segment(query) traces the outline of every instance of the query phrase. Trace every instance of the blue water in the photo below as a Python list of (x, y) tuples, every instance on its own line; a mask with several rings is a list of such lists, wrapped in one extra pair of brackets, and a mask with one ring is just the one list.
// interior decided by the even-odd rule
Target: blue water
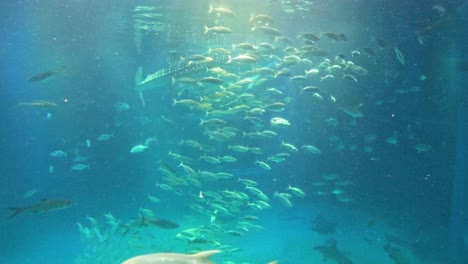
[[(223, 252), (212, 259), (217, 263), (267, 263), (275, 259), (283, 263), (450, 263), (464, 263), (468, 258), (468, 224), (466, 202), (451, 203), (452, 196), (466, 201), (466, 188), (453, 188), (454, 174), (468, 176), (458, 167), (463, 157), (456, 159), (457, 142), (463, 142), (457, 112), (466, 110), (466, 91), (458, 90), (467, 74), (466, 59), (460, 52), (464, 44), (463, 25), (466, 6), (462, 1), (328, 1), (205, 1), (47, 1), (3, 1), (0, 7), (0, 108), (3, 122), (1, 132), (0, 263), (119, 263), (135, 255), (163, 252), (193, 253), (197, 251), (220, 248)], [(274, 54), (281, 60), (287, 55), (275, 38), (251, 29), (248, 20), (252, 14), (267, 14), (274, 19), (273, 26), (289, 37), (298, 49), (304, 44), (297, 34), (326, 32), (345, 33), (347, 41), (334, 41), (324, 36), (313, 44), (329, 53), (323, 58), (300, 55), (313, 61), (312, 66), (305, 62), (287, 67), (293, 76), (302, 74), (328, 58), (333, 65), (338, 54), (369, 71), (367, 75), (354, 74), (358, 81), (346, 82), (339, 71), (332, 80), (309, 79), (309, 85), (319, 85), (321, 100), (304, 91), (287, 76), (280, 76), (259, 84), (256, 80), (247, 92), (264, 102), (287, 102), (283, 112), (267, 112), (259, 117), (278, 135), (268, 139), (247, 139), (241, 132), (256, 132), (243, 113), (206, 116), (205, 112), (173, 105), (173, 100), (210, 98), (214, 92), (198, 95), (202, 89), (223, 90), (209, 84), (199, 87), (179, 83), (144, 91), (145, 107), (135, 89), (135, 72), (140, 65), (145, 76), (194, 54), (206, 54), (209, 48), (232, 48), (232, 44), (268, 42), (278, 47)], [(174, 185), (175, 192), (164, 190), (156, 184), (167, 183), (161, 167), (167, 166), (180, 177), (187, 177), (180, 163), (169, 154), (176, 153), (193, 159), (193, 163), (183, 162), (197, 171), (229, 172), (234, 176), (230, 180), (201, 180), (201, 185)], [(250, 196), (249, 203), (231, 207), (231, 212), (214, 212), (209, 191), (222, 195), (228, 191), (244, 192)], [(239, 131), (225, 143), (210, 139), (199, 121), (219, 117)], [(215, 222), (224, 229), (203, 236), (220, 244), (191, 244), (176, 235), (191, 228), (210, 225), (211, 216), (217, 215)], [(24, 212), (9, 219), (12, 207), (28, 208), (43, 199), (67, 199), (74, 203), (68, 208), (38, 213)], [(256, 211), (251, 204), (257, 199), (237, 178), (254, 180), (262, 192), (269, 196), (271, 208)], [(171, 229), (133, 224), (141, 215), (148, 208), (157, 217), (176, 222), (180, 227)], [(278, 70), (271, 58), (253, 65), (215, 64), (239, 75), (259, 66)], [(157, 28), (142, 27), (134, 9), (141, 6), (158, 8), (145, 14), (162, 14), (150, 20), (160, 23)], [(228, 234), (245, 215), (256, 215), (258, 229), (242, 230), (242, 236)], [(268, 157), (285, 150), (281, 142), (291, 143), (300, 149), (279, 163), (269, 161)], [(236, 163), (211, 164), (202, 160), (203, 155), (237, 157)], [(228, 145), (243, 145), (262, 148), (264, 154), (240, 153), (229, 150)], [(230, 26), (232, 34), (203, 34), (203, 27), (217, 25)], [(180, 145), (181, 140), (197, 140), (214, 149), (214, 153)], [(291, 126), (273, 129), (268, 122), (277, 116), (290, 120)], [(208, 13), (209, 5), (230, 8), (235, 16)], [(50, 79), (34, 82), (27, 81), (29, 77), (48, 71), (57, 71)], [(288, 208), (275, 196), (274, 192), (291, 193), (292, 208)], [(155, 139), (143, 153), (129, 153), (132, 147), (146, 142), (150, 137)], [(57, 104), (50, 108), (24, 105), (35, 100), (44, 100)], [(322, 153), (314, 156), (300, 147), (305, 144), (315, 145)], [(305, 198), (297, 197), (287, 190), (289, 184), (305, 192)], [(65, 158), (51, 158), (50, 153), (58, 149), (68, 154)], [(276, 87), (283, 95), (269, 97), (266, 88)], [(80, 233), (78, 224), (94, 232), (89, 238)], [(110, 212), (119, 223), (113, 227), (104, 216)], [(395, 46), (405, 55), (404, 65), (395, 55)], [(223, 196), (222, 206), (232, 206), (236, 201)], [(70, 169), (79, 162), (90, 167), (80, 171)], [(256, 160), (268, 162), (272, 170), (263, 170)], [(353, 118), (347, 111), (359, 111), (363, 118)], [(186, 77), (201, 78), (214, 74), (198, 73)], [(106, 141), (96, 140), (102, 134), (113, 135)], [(369, 56), (362, 48), (372, 48), (376, 56)], [(161, 199), (159, 203), (150, 202), (149, 195)], [(385, 40), (385, 46), (379, 46), (374, 38)], [(224, 87), (235, 82), (225, 77)], [(328, 256), (320, 248), (333, 248)], [(460, 233), (457, 241), (450, 240), (454, 233)], [(353, 57), (351, 51), (359, 51), (362, 55)], [(214, 107), (228, 109), (214, 101)], [(431, 149), (417, 150), (418, 144)], [(202, 206), (203, 210), (193, 210), (194, 205)], [(232, 57), (242, 54), (237, 48)], [(335, 119), (335, 125), (324, 120)]]

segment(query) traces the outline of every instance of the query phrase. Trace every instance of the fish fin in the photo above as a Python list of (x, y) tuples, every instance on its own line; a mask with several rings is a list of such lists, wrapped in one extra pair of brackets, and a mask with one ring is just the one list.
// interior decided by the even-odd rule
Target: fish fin
[[(141, 66), (139, 66), (135, 74), (135, 86), (138, 86), (143, 80), (143, 74)], [(145, 102), (142, 91), (139, 91), (139, 97), (142, 104), (144, 106), (146, 105)]]
[(141, 90), (139, 93), (139, 97), (143, 107), (147, 106), (146, 105), (143, 93)]
[(192, 255), (192, 257), (197, 259), (197, 260), (201, 261), (200, 263), (212, 264), (210, 263), (213, 263), (209, 261), (209, 259), (212, 255), (222, 252), (219, 250), (208, 250), (210, 251), (205, 251), (199, 252), (195, 254)]
[(12, 218), (17, 215), (24, 211), (26, 209), (22, 208), (8, 208), (13, 211), (13, 215), (12, 213), (8, 218), (8, 219)]
[(137, 69), (137, 70), (135, 74), (135, 85), (137, 85), (141, 83), (143, 79), (143, 74), (141, 66), (140, 65)]

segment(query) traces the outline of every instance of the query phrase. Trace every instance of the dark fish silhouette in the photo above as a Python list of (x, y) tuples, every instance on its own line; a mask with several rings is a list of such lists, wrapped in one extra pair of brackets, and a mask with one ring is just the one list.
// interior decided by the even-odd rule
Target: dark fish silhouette
[(8, 217), (8, 219), (13, 217), (23, 212), (28, 212), (33, 213), (44, 212), (53, 211), (57, 210), (64, 209), (72, 205), (72, 202), (68, 200), (62, 200), (46, 199), (42, 199), (37, 203), (26, 207), (20, 208), (11, 208), (9, 209), (13, 211), (13, 214)]
[(149, 223), (157, 226), (161, 228), (168, 229), (172, 229), (179, 228), (179, 224), (176, 223), (165, 219), (159, 218), (151, 218), (147, 220), (148, 222)]
[(47, 71), (45, 72), (39, 73), (32, 76), (27, 79), (27, 81), (32, 82), (34, 82), (43, 81), (51, 78), (60, 72), (52, 71)]
[(145, 226), (154, 225), (161, 228), (168, 229), (174, 229), (179, 228), (179, 224), (176, 223), (165, 219), (154, 217), (141, 216), (136, 218), (132, 221), (132, 225), (141, 227)]

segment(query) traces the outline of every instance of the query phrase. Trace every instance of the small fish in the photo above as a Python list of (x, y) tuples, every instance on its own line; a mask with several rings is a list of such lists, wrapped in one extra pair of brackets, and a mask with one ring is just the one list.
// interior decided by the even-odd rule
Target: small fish
[(304, 149), (313, 154), (321, 154), (320, 148), (319, 150), (317, 147), (316, 147), (312, 145), (304, 145), (300, 148)]
[(141, 145), (137, 145), (131, 148), (130, 153), (137, 153), (145, 151), (148, 147), (149, 146), (143, 145), (139, 144)]
[(223, 156), (219, 158), (221, 161), (226, 162), (233, 163), (231, 162), (235, 162), (238, 160), (235, 157), (231, 156)]
[(315, 86), (307, 86), (303, 88), (302, 87), (301, 93), (304, 92), (310, 92), (314, 93), (319, 91), (320, 89), (319, 87)]
[(272, 23), (273, 22), (273, 18), (267, 15), (261, 14), (256, 15), (252, 14), (251, 15), (249, 21), (252, 24), (262, 24), (267, 25)]
[(232, 49), (234, 50), (238, 48), (251, 51), (255, 52), (257, 49), (258, 48), (254, 45), (250, 43), (244, 42), (239, 44), (235, 45), (237, 44), (232, 44)]
[(258, 160), (254, 163), (257, 164), (261, 167), (266, 170), (271, 170), (271, 166), (265, 162), (261, 161), (258, 161)]
[(314, 41), (318, 41), (321, 39), (318, 36), (312, 33), (303, 33), (298, 35), (298, 38), (301, 37), (307, 40)]
[(44, 100), (32, 100), (34, 101), (25, 102), (21, 102), (17, 104), (17, 107), (22, 106), (27, 106), (43, 108), (49, 108), (56, 107), (57, 105), (56, 103)]
[(102, 134), (98, 136), (96, 140), (99, 141), (107, 141), (113, 137), (113, 135), (111, 134)]
[(329, 74), (327, 75), (326, 75), (320, 78), (321, 80), (322, 81), (329, 80), (334, 78), (334, 75)]
[(215, 7), (210, 4), (208, 13), (214, 13), (219, 15), (220, 14), (229, 16), (233, 16), (234, 15), (233, 11), (227, 8), (221, 7)]
[(368, 75), (368, 70), (360, 66), (349, 63), (346, 68), (348, 70), (354, 73), (365, 76), (366, 75)]
[(287, 190), (291, 191), (293, 194), (299, 197), (304, 197), (305, 195), (305, 194), (301, 189), (296, 187), (293, 187), (290, 185), (289, 184)]
[(209, 76), (211, 77), (205, 77), (198, 80), (197, 82), (202, 83), (207, 83), (217, 85), (219, 85), (223, 83), (223, 80), (219, 79), (220, 78), (213, 77)]
[(293, 144), (287, 143), (283, 141), (281, 142), (281, 146), (290, 152), (298, 152), (298, 150)]
[(250, 55), (239, 55), (239, 56), (232, 58), (227, 62), (229, 63), (233, 61), (235, 62), (252, 63), (256, 63), (257, 61), (258, 60), (254, 57)]
[(318, 93), (313, 93), (312, 96), (313, 98), (319, 101), (323, 101), (323, 97)]
[(206, 26), (205, 25), (204, 34), (212, 33), (210, 32), (221, 34), (227, 34), (232, 33), (232, 30), (229, 28), (221, 26), (215, 26), (210, 28)]
[(231, 235), (240, 237), (244, 235), (244, 234), (238, 231), (234, 230), (229, 230), (227, 231), (226, 232), (226, 233)]
[(280, 201), (283, 205), (289, 208), (291, 208), (293, 205), (289, 199), (290, 199), (291, 195), (286, 193), (281, 193), (275, 192), (274, 195), (274, 197)]
[(422, 143), (415, 145), (415, 149), (416, 149), (418, 153), (422, 153), (431, 151), (432, 150), (432, 146), (431, 146), (427, 144), (420, 144)]
[(359, 56), (361, 55), (360, 51), (356, 50), (353, 50), (351, 53), (352, 57)]
[(153, 216), (155, 215), (154, 212), (149, 209), (145, 208), (140, 208), (139, 210), (141, 211), (144, 216)]
[(160, 201), (160, 199), (154, 196), (148, 194), (147, 197), (151, 202), (155, 203), (159, 203)]
[(332, 40), (338, 41), (340, 40), (344, 41), (348, 40), (348, 38), (345, 34), (341, 33), (336, 33), (328, 32), (324, 32), (326, 33), (321, 33), (321, 35), (325, 35), (328, 38)]
[(67, 158), (67, 154), (64, 151), (60, 150), (56, 150), (50, 153), (51, 158), (52, 157), (57, 158)]
[(21, 213), (26, 212), (34, 213), (43, 212), (53, 211), (67, 208), (68, 207), (74, 203), (72, 201), (66, 200), (65, 200), (43, 199), (38, 202), (32, 205), (26, 207), (18, 208), (10, 208), (13, 212), (14, 213), (7, 218), (11, 218)]
[(229, 145), (228, 148), (230, 150), (238, 152), (247, 152), (249, 149), (249, 147), (240, 145)]
[(279, 117), (272, 117), (270, 121), (270, 125), (276, 127), (283, 127), (290, 126), (290, 122), (287, 120), (283, 118)]
[(354, 76), (350, 74), (344, 74), (343, 76), (343, 80), (344, 79), (350, 80), (356, 83), (358, 82), (357, 78)]
[(77, 164), (71, 167), (71, 170), (76, 171), (82, 171), (86, 169), (88, 169), (89, 171), (90, 167), (89, 165), (78, 163), (80, 164)]
[(395, 50), (395, 54), (399, 62), (403, 65), (405, 64), (405, 58), (401, 51), (396, 47), (393, 49)]

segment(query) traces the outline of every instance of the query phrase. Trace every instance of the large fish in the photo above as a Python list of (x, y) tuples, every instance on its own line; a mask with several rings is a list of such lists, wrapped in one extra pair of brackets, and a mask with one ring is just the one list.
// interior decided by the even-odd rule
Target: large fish
[(206, 70), (207, 68), (206, 64), (201, 62), (199, 63), (179, 63), (173, 64), (166, 68), (164, 68), (148, 76), (144, 80), (142, 77), (142, 71), (140, 66), (136, 72), (135, 79), (136, 89), (140, 96), (141, 101), (144, 106), (145, 104), (143, 96), (143, 91), (159, 87), (165, 87), (171, 84), (173, 77), (178, 77), (186, 75), (192, 73), (200, 72)]
[[(208, 250), (210, 251), (205, 251), (194, 254), (165, 253), (159, 253), (143, 255), (138, 256), (128, 259), (120, 264), (182, 264), (216, 264), (208, 259), (213, 255), (222, 252), (219, 250)], [(278, 261), (272, 261), (267, 264), (278, 264)]]
[(143, 79), (143, 72), (140, 66), (135, 75), (135, 90), (139, 93), (142, 104), (145, 105), (143, 95), (143, 91), (161, 87), (167, 87), (173, 83), (173, 78), (176, 78), (206, 71), (209, 67), (211, 65), (218, 63), (227, 63), (231, 57), (223, 55), (214, 54), (209, 56), (214, 60), (207, 62), (201, 62), (189, 61), (191, 62), (184, 61), (173, 63), (167, 67), (159, 70)]
[(43, 199), (38, 202), (32, 205), (26, 207), (18, 208), (10, 208), (13, 212), (14, 213), (7, 218), (11, 218), (23, 212), (28, 212), (32, 213), (45, 212), (58, 210), (67, 208), (68, 207), (73, 204), (73, 202), (69, 200), (67, 200)]
[(219, 250), (208, 250), (210, 251), (205, 251), (194, 254), (189, 254), (167, 253), (160, 253), (143, 255), (134, 257), (124, 261), (120, 264), (165, 264), (169, 263), (174, 264), (213, 264), (215, 263), (209, 260), (211, 256), (220, 252)]

